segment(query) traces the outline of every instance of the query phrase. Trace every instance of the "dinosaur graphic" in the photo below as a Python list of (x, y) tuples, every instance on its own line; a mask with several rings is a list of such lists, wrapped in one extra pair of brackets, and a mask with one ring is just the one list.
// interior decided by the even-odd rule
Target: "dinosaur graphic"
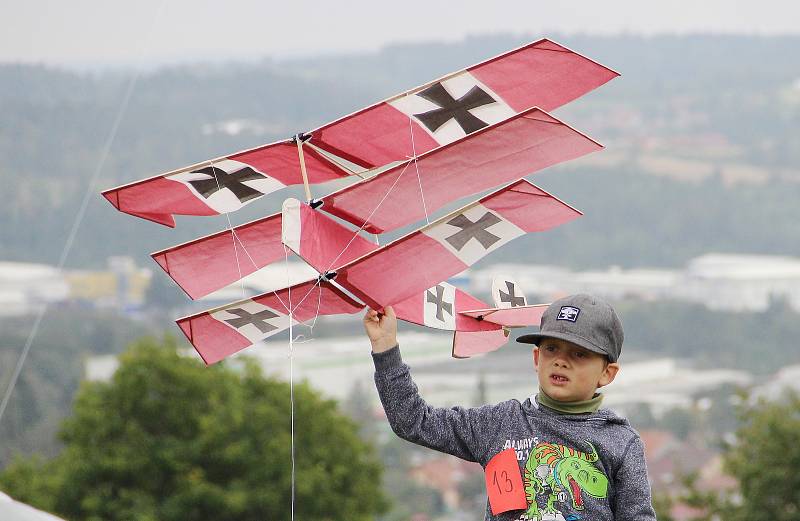
[[(592, 452), (585, 453), (563, 445), (548, 443), (540, 443), (535, 446), (527, 460), (524, 472), (524, 481), (526, 498), (530, 506), (526, 512), (529, 521), (541, 521), (546, 518), (553, 519), (564, 519), (562, 512), (556, 509), (555, 503), (565, 503), (570, 499), (572, 509), (580, 511), (584, 508), (581, 493), (584, 492), (595, 498), (606, 498), (608, 490), (608, 478), (592, 464), (600, 459), (592, 443), (587, 442)], [(546, 507), (541, 512), (536, 497), (545, 493), (547, 498)], [(578, 515), (569, 515), (573, 519), (579, 519)]]

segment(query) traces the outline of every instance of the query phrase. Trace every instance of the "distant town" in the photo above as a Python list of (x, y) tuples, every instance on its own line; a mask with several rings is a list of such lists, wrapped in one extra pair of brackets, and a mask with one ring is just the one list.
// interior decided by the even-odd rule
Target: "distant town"
[[(796, 311), (800, 311), (800, 258), (781, 256), (709, 253), (690, 260), (683, 269), (625, 269), (610, 267), (604, 270), (574, 271), (559, 266), (520, 264), (494, 264), (482, 269), (468, 270), (450, 281), (454, 284), (477, 294), (489, 294), (494, 276), (511, 276), (527, 295), (549, 301), (565, 294), (584, 292), (598, 295), (611, 300), (634, 299), (647, 301), (670, 300), (698, 303), (715, 310), (738, 311), (765, 311), (773, 299), (782, 298)], [(145, 305), (146, 295), (154, 277), (167, 276), (139, 266), (129, 257), (110, 257), (105, 270), (59, 270), (49, 265), (0, 261), (0, 316), (13, 316), (29, 314), (44, 305), (80, 304), (96, 308), (111, 308), (126, 312), (136, 312)], [(315, 271), (306, 265), (294, 262), (288, 265), (270, 266), (203, 299), (207, 307), (281, 287), (286, 284), (287, 273), (291, 282), (315, 278)]]

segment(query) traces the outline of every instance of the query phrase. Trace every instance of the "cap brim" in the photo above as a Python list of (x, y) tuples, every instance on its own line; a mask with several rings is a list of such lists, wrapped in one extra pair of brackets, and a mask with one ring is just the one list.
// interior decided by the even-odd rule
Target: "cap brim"
[(538, 333), (523, 335), (517, 338), (517, 342), (522, 343), (538, 345), (542, 338), (553, 338), (565, 340), (593, 352), (606, 356), (613, 362), (610, 355), (605, 351), (588, 342), (587, 340), (575, 335), (564, 332), (559, 332), (543, 333)]

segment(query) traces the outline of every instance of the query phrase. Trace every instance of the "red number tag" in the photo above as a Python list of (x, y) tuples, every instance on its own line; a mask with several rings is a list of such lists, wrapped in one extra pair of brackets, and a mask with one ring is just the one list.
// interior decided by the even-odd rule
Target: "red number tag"
[(514, 449), (507, 449), (497, 454), (490, 460), (485, 469), (485, 477), (488, 496), (492, 513), (494, 515), (512, 510), (528, 508), (521, 474)]

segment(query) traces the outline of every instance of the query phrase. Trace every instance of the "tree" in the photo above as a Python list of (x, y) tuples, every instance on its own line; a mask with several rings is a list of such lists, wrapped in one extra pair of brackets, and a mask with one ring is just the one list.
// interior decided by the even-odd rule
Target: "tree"
[[(178, 353), (175, 341), (169, 338), (160, 344), (152, 339), (141, 340), (121, 356), (119, 368), (110, 382), (85, 382), (76, 397), (73, 413), (63, 422), (60, 436), (65, 446), (60, 455), (46, 463), (36, 459), (16, 461), (0, 475), (0, 487), (18, 499), (70, 519), (207, 520), (289, 519), (291, 491), (290, 389), (286, 383), (262, 377), (257, 367), (247, 362), (238, 371), (221, 364), (209, 367)], [(333, 401), (323, 399), (303, 383), (294, 388), (296, 488), (295, 513), (299, 519), (366, 520), (386, 510), (386, 502), (380, 487), (381, 469), (371, 446), (359, 439), (354, 423), (339, 413)]]
[(685, 476), (683, 481), (684, 491), (682, 501), (688, 505), (699, 509), (703, 513), (694, 517), (694, 521), (704, 521), (722, 519), (726, 521), (794, 521), (800, 518), (800, 472), (800, 446), (797, 441), (800, 430), (800, 396), (795, 392), (787, 392), (782, 402), (767, 402), (763, 400), (743, 406), (740, 412), (740, 425), (736, 432), (736, 443), (726, 447), (723, 457), (725, 470), (738, 481), (738, 489), (724, 492), (701, 490), (697, 483), (697, 475)]
[(793, 521), (800, 518), (800, 448), (797, 441), (800, 430), (800, 394), (787, 392), (783, 401), (770, 403), (762, 401), (745, 409), (742, 414), (742, 423), (736, 433), (737, 442), (727, 453), (725, 459), (726, 470), (738, 480), (742, 503), (733, 510), (733, 516), (727, 519), (754, 521)]

